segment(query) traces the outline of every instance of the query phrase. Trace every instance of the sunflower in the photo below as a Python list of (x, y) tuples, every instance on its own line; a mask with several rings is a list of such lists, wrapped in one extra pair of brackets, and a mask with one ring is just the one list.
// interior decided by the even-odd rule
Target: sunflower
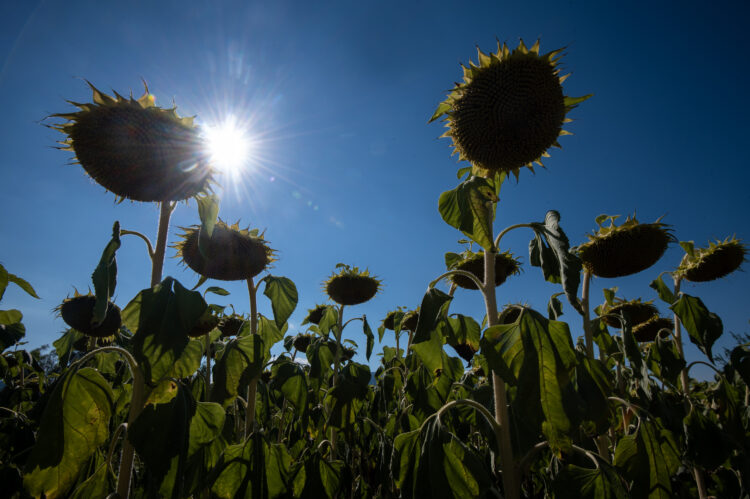
[(621, 322), (615, 317), (621, 314), (627, 319), (631, 326), (634, 326), (645, 322), (658, 313), (658, 311), (651, 301), (643, 302), (639, 299), (626, 301), (622, 300), (612, 304), (605, 303), (602, 307), (602, 314), (601, 320), (610, 327), (621, 328)]
[[(461, 259), (457, 259), (449, 265), (449, 270), (460, 270), (469, 272), (474, 275), (482, 282), (484, 282), (484, 252), (474, 252), (467, 250), (460, 254)], [(519, 274), (520, 272), (520, 262), (508, 251), (495, 254), (495, 285), (499, 286), (504, 283), (509, 276)], [(452, 275), (451, 281), (461, 288), (474, 290), (478, 289), (477, 285), (470, 279), (461, 275)]]
[(96, 182), (122, 199), (150, 202), (177, 201), (187, 199), (208, 190), (212, 174), (208, 157), (192, 117), (177, 116), (176, 107), (165, 109), (154, 105), (155, 98), (148, 90), (138, 99), (123, 97), (115, 92), (115, 98), (105, 94), (89, 83), (93, 93), (93, 102), (85, 104), (70, 102), (80, 110), (72, 113), (53, 114), (52, 117), (66, 119), (66, 123), (49, 125), (67, 135), (67, 140), (61, 141), (62, 149), (74, 152), (77, 161)]
[(194, 226), (183, 229), (182, 240), (175, 245), (185, 264), (197, 273), (208, 278), (227, 281), (238, 280), (246, 280), (255, 276), (265, 269), (274, 259), (274, 250), (270, 248), (258, 230), (240, 229), (238, 223), (230, 226), (220, 220), (215, 225), (211, 236), (205, 244), (203, 254), (199, 246), (201, 234), (201, 226)]
[(416, 310), (410, 311), (405, 314), (402, 320), (401, 324), (401, 328), (408, 331), (415, 332), (416, 330), (419, 318), (419, 306)]
[(93, 294), (81, 295), (76, 292), (75, 297), (65, 299), (60, 306), (56, 309), (67, 325), (89, 337), (100, 338), (108, 338), (113, 336), (119, 330), (122, 323), (120, 310), (113, 302), (108, 302), (105, 318), (98, 324), (92, 324), (94, 309), (96, 302), (96, 298)]
[(325, 291), (332, 300), (342, 305), (354, 305), (364, 303), (368, 301), (374, 297), (380, 289), (381, 281), (370, 275), (368, 270), (361, 271), (356, 267), (351, 267), (341, 263), (335, 266), (341, 270), (334, 272), (323, 284)]
[(740, 241), (733, 237), (724, 241), (710, 242), (707, 248), (694, 249), (691, 243), (681, 243), (686, 250), (686, 254), (683, 258), (676, 272), (678, 277), (695, 282), (704, 282), (719, 279), (738, 269), (745, 260), (747, 249)]
[[(598, 231), (592, 235), (587, 236), (590, 240), (576, 248), (585, 268), (593, 275), (606, 278), (621, 277), (637, 273), (650, 267), (658, 261), (667, 249), (668, 244), (674, 240), (668, 225), (658, 222), (643, 224), (639, 223), (635, 216), (627, 218), (625, 222), (619, 226), (615, 225), (614, 221), (618, 216), (601, 215), (597, 217)], [(611, 224), (605, 227), (602, 225), (607, 219)]]
[(308, 314), (302, 323), (303, 325), (309, 323), (313, 324), (318, 325), (322, 319), (328, 307), (327, 305), (317, 305), (312, 309), (308, 309)]
[(220, 329), (222, 337), (229, 337), (238, 335), (242, 327), (247, 321), (242, 315), (236, 314), (232, 314), (221, 319), (217, 327)]
[(533, 162), (542, 166), (541, 158), (549, 156), (546, 150), (553, 146), (560, 147), (557, 138), (570, 133), (562, 129), (568, 111), (591, 95), (577, 98), (566, 97), (563, 93), (562, 83), (569, 75), (561, 76), (558, 64), (563, 48), (540, 56), (538, 40), (529, 50), (521, 40), (518, 47), (512, 50), (498, 42), (497, 52), (487, 55), (478, 48), (478, 65), (470, 61), (468, 67), (462, 65), (465, 80), (457, 84), (431, 117), (430, 122), (444, 116), (448, 130), (443, 136), (451, 138), (459, 159), (468, 161), (486, 174), (493, 172), (513, 172), (517, 177), (521, 167), (529, 167), (533, 172)]
[(670, 331), (674, 329), (674, 323), (672, 319), (662, 317), (655, 315), (646, 321), (633, 327), (632, 332), (636, 340), (640, 342), (648, 342), (653, 341), (661, 330), (665, 329)]
[(315, 337), (311, 334), (298, 333), (293, 340), (293, 345), (296, 350), (302, 353), (306, 353), (307, 349), (311, 343), (314, 338)]
[(209, 306), (198, 320), (198, 321), (188, 333), (188, 336), (194, 338), (199, 338), (210, 332), (215, 328), (218, 327), (221, 321), (220, 317), (213, 312)]

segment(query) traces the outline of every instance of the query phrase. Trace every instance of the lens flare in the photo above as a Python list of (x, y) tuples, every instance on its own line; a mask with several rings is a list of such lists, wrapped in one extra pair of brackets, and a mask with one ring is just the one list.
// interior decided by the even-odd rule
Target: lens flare
[(216, 125), (209, 125), (205, 127), (204, 134), (207, 150), (210, 155), (213, 167), (221, 173), (233, 175), (239, 174), (242, 170), (248, 166), (252, 152), (252, 141), (244, 128), (238, 125), (234, 117), (230, 116), (223, 123)]

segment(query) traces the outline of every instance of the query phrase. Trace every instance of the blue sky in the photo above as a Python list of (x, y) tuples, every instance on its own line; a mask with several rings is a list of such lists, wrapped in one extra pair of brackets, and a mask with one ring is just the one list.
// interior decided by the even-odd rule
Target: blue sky
[[(495, 48), (496, 38), (515, 46), (520, 37), (530, 44), (540, 37), (543, 52), (567, 46), (562, 68), (573, 75), (564, 83), (566, 96), (595, 95), (572, 113), (572, 133), (533, 176), (529, 171), (503, 186), (495, 231), (515, 223), (542, 220), (547, 209), (557, 209), (573, 245), (584, 242), (598, 214), (633, 214), (646, 223), (664, 215), (680, 240), (693, 240), (699, 245), (734, 234), (750, 240), (747, 150), (749, 104), (747, 97), (748, 7), (740, 2), (682, 2), (677, 10), (666, 2), (389, 2), (256, 2), (184, 1), (110, 3), (6, 0), (0, 7), (0, 103), (4, 125), (0, 143), (0, 232), (3, 241), (0, 262), (35, 286), (42, 299), (34, 301), (11, 287), (1, 306), (23, 311), (30, 347), (53, 342), (65, 327), (51, 310), (75, 288), (84, 291), (116, 219), (125, 228), (155, 236), (158, 211), (154, 204), (122, 202), (89, 179), (78, 165), (70, 165), (71, 154), (53, 148), (62, 135), (41, 125), (46, 115), (74, 110), (65, 99), (86, 102), (92, 97), (82, 77), (104, 90), (141, 95), (143, 78), (162, 107), (176, 103), (181, 115), (197, 115), (198, 123), (209, 124), (231, 113), (249, 124), (258, 141), (257, 157), (240, 182), (225, 186), (220, 217), (263, 229), (280, 256), (271, 273), (294, 279), (301, 298), (291, 322), (295, 332), (307, 309), (326, 300), (320, 285), (339, 262), (368, 268), (384, 282), (383, 292), (369, 303), (346, 309), (347, 318), (365, 313), (374, 326), (395, 306), (417, 307), (429, 281), (444, 271), (443, 253), (460, 250), (459, 233), (441, 221), (437, 208), (438, 195), (456, 185), (457, 164), (440, 124), (426, 122), (461, 73), (459, 63)], [(682, 286), (723, 318), (726, 331), (749, 333), (747, 308), (750, 279), (745, 271), (718, 282)], [(532, 233), (518, 230), (504, 239), (504, 247), (524, 259), (524, 274), (510, 278), (498, 291), (498, 303), (524, 302), (542, 311), (557, 286), (544, 282), (539, 269), (528, 267), (527, 245)], [(142, 241), (129, 237), (118, 253), (120, 273), (115, 302), (122, 307), (149, 282), (150, 268)], [(602, 287), (619, 286), (622, 297), (656, 299), (648, 284), (658, 273), (676, 267), (683, 251), (675, 244), (652, 269), (623, 279), (594, 279), (591, 303), (602, 302)], [(452, 310), (482, 319), (484, 305), (478, 292), (458, 291)], [(229, 298), (213, 300), (248, 312), (244, 283), (214, 283), (231, 291)], [(170, 249), (164, 271), (188, 286), (198, 281), (195, 274), (181, 266)], [(199, 222), (193, 201), (176, 208), (172, 229)], [(566, 305), (564, 317), (577, 335), (581, 319)], [(344, 334), (365, 346), (359, 326), (355, 323)], [(687, 346), (689, 359), (703, 359), (695, 347)], [(733, 343), (727, 332), (714, 350)], [(270, 304), (261, 296), (261, 311), (270, 316)]]

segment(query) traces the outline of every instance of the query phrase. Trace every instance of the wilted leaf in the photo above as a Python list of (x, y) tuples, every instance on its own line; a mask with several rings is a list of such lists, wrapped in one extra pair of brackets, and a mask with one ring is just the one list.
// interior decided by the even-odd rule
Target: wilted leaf
[(451, 301), (452, 297), (436, 288), (429, 288), (421, 303), (418, 322), (411, 347), (426, 367), (433, 373), (442, 368), (442, 339), (436, 330), (443, 313), (443, 307)]
[(684, 294), (682, 294), (676, 303), (672, 304), (670, 307), (679, 318), (682, 323), (689, 334), (691, 341), (699, 347), (708, 357), (713, 363), (713, 358), (711, 349), (713, 344), (723, 333), (723, 325), (721, 319), (715, 314), (709, 311), (699, 298)]
[(103, 251), (99, 262), (92, 275), (92, 280), (94, 287), (96, 299), (93, 311), (92, 324), (100, 324), (106, 316), (109, 300), (114, 294), (116, 283), (117, 270), (116, 257), (116, 252), (121, 245), (120, 238), (120, 229), (119, 222), (115, 222), (112, 231), (112, 238)]
[(262, 279), (265, 283), (264, 295), (271, 300), (272, 308), (275, 322), (277, 327), (281, 328), (291, 315), (296, 307), (298, 300), (298, 294), (297, 289), (294, 283), (291, 279), (284, 277), (277, 277), (268, 275)]
[(260, 335), (248, 335), (230, 340), (227, 344), (222, 355), (215, 364), (213, 370), (213, 389), (211, 393), (211, 400), (220, 404), (225, 408), (234, 401), (237, 396), (240, 385), (259, 375), (264, 364), (266, 348)]
[(455, 228), (461, 231), (487, 251), (493, 247), (494, 243), (493, 239), (492, 222), (494, 218), (490, 205), (497, 201), (494, 185), (486, 179), (475, 176), (471, 176), (454, 189), (442, 193), (439, 199), (439, 211), (444, 221)]

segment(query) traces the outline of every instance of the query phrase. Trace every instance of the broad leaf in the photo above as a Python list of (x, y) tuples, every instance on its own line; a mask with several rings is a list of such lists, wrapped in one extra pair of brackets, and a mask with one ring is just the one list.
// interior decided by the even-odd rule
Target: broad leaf
[(20, 321), (10, 324), (0, 324), (0, 353), (14, 345), (25, 336), (25, 327)]
[(621, 479), (614, 468), (607, 464), (600, 461), (598, 468), (593, 469), (570, 465), (565, 466), (555, 478), (553, 485), (556, 498), (565, 499), (626, 499), (630, 497)]
[(727, 444), (727, 438), (710, 414), (703, 414), (700, 409), (693, 407), (684, 420), (686, 449), (685, 454), (689, 462), (696, 464), (707, 470), (712, 471), (723, 464), (730, 456), (732, 452), (732, 446)]
[(723, 334), (723, 325), (721, 319), (715, 314), (709, 311), (699, 298), (684, 294), (682, 294), (678, 300), (670, 306), (682, 323), (689, 334), (691, 340), (713, 362), (713, 358), (711, 349), (714, 342)]
[(649, 286), (656, 291), (660, 299), (671, 306), (675, 302), (676, 298), (673, 292), (662, 279), (662, 275), (659, 275), (655, 280), (651, 282)]
[(486, 179), (475, 176), (471, 176), (454, 189), (442, 193), (439, 199), (439, 211), (444, 221), (455, 228), (461, 231), (487, 251), (491, 250), (494, 245), (492, 226), (492, 222), (494, 218), (492, 206), (498, 199), (495, 193), (495, 186)]
[[(277, 342), (284, 340), (284, 335), (278, 326), (277, 328), (276, 322), (271, 321), (264, 316), (259, 314), (258, 321), (258, 334), (263, 340), (264, 345), (268, 352)], [(250, 322), (248, 321), (243, 329), (240, 333), (240, 336), (245, 336), (249, 331)]]
[(665, 338), (658, 334), (654, 342), (650, 345), (647, 360), (648, 365), (655, 375), (674, 386), (677, 386), (681, 370), (686, 367), (686, 363), (680, 354), (674, 341), (671, 337)]
[(367, 397), (368, 391), (368, 387), (371, 376), (369, 366), (351, 362), (342, 368), (338, 375), (336, 386), (328, 392), (328, 396), (331, 400), (331, 410), (328, 421), (329, 425), (338, 428), (343, 428), (354, 423), (356, 419), (356, 414), (358, 407), (362, 404), (357, 404), (356, 401), (362, 401)]
[(438, 323), (444, 315), (444, 307), (451, 302), (452, 297), (436, 288), (429, 288), (421, 303), (418, 322), (411, 347), (426, 367), (433, 373), (442, 368), (442, 348), (443, 342), (437, 330)]
[(190, 340), (186, 333), (191, 330), (206, 310), (207, 305), (199, 292), (187, 290), (175, 280), (169, 277), (153, 288), (143, 290), (131, 301), (123, 312), (123, 321), (129, 329), (136, 331), (133, 340), (134, 356), (143, 370), (147, 384), (154, 384), (164, 377), (172, 374), (181, 356), (186, 352), (194, 361), (195, 347), (188, 349)]
[(374, 344), (374, 335), (367, 321), (366, 316), (363, 315), (363, 333), (366, 337), (367, 344), (366, 345), (366, 359), (369, 361), (371, 355), (373, 350)]
[(42, 416), (37, 436), (37, 443), (32, 450), (25, 467), (24, 485), (28, 493), (34, 497), (39, 497), (43, 494), (49, 499), (65, 496), (66, 492), (75, 482), (82, 467), (100, 446), (106, 442), (109, 437), (109, 426), (113, 405), (113, 394), (107, 381), (93, 368), (83, 368), (76, 371), (69, 371), (55, 386)]
[(297, 289), (293, 281), (285, 277), (277, 277), (268, 275), (262, 279), (265, 283), (264, 295), (270, 299), (272, 307), (275, 322), (277, 327), (281, 328), (291, 315), (296, 307), (298, 300), (298, 294)]
[(544, 223), (535, 223), (531, 224), (536, 236), (529, 244), (530, 264), (542, 268), (545, 279), (551, 282), (562, 284), (563, 290), (569, 302), (577, 312), (583, 313), (577, 294), (582, 266), (582, 262), (578, 256), (570, 251), (569, 240), (559, 225), (560, 215), (556, 210), (551, 210), (546, 213)]
[(421, 450), (420, 430), (402, 433), (396, 436), (393, 443), (393, 453), (391, 459), (391, 468), (395, 485), (401, 492), (401, 498), (410, 499), (416, 496), (414, 492), (417, 487), (417, 472)]
[(281, 391), (284, 397), (291, 402), (295, 409), (296, 415), (301, 415), (306, 409), (307, 403), (308, 387), (306, 374), (300, 365), (294, 362), (289, 361), (280, 363), (274, 368), (274, 373), (272, 379), (272, 387)]
[(614, 463), (632, 484), (630, 492), (632, 497), (668, 499), (672, 498), (671, 478), (680, 466), (680, 453), (672, 433), (665, 429), (660, 425), (649, 420), (642, 420), (636, 432), (620, 439), (615, 450)]
[(227, 344), (222, 355), (213, 367), (213, 389), (211, 393), (211, 400), (220, 404), (226, 408), (233, 402), (239, 393), (239, 388), (260, 374), (266, 357), (266, 349), (260, 335), (248, 335), (230, 340)]
[(15, 275), (10, 273), (0, 264), (0, 300), (2, 300), (5, 291), (9, 283), (13, 283), (17, 285), (28, 294), (33, 297), (38, 299), (39, 297), (31, 285), (25, 280)]

